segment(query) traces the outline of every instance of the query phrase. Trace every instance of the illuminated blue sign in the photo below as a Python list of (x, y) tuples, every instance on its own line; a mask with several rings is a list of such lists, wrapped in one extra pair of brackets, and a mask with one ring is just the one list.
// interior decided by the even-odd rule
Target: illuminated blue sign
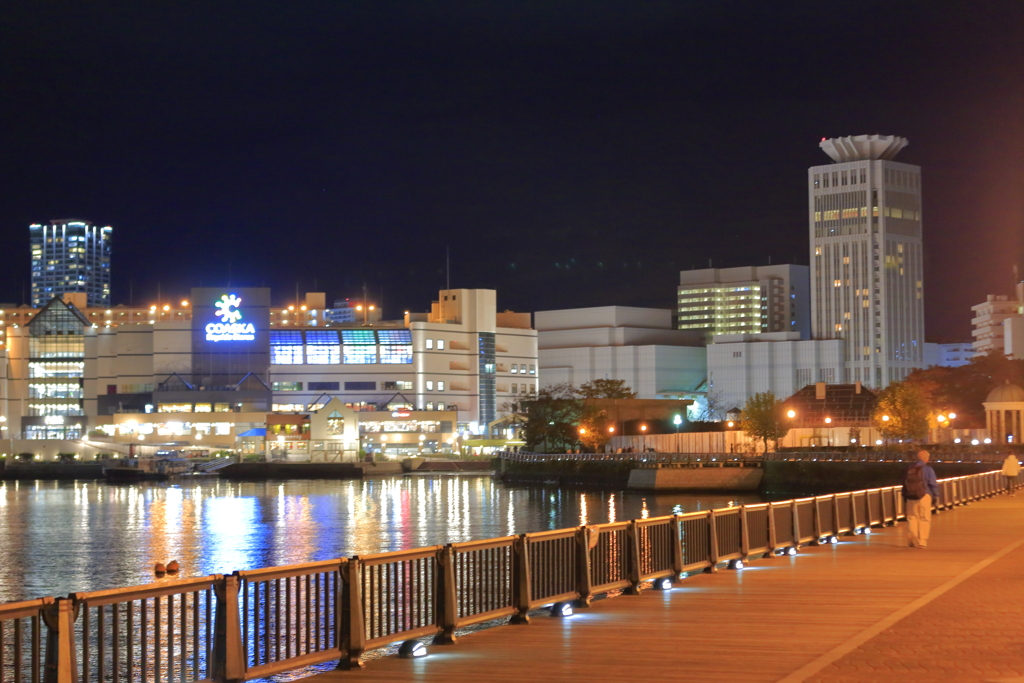
[(241, 323), (242, 314), (239, 309), (242, 299), (233, 294), (224, 294), (215, 304), (216, 309), (215, 314), (220, 318), (221, 322), (210, 323), (205, 326), (206, 340), (215, 342), (224, 341), (255, 341), (255, 329), (253, 323)]

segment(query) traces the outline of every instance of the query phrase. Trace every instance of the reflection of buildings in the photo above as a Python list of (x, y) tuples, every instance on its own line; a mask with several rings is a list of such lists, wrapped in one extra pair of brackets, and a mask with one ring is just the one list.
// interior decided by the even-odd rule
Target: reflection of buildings
[[(11, 436), (29, 439), (76, 439), (98, 429), (122, 440), (176, 442), (215, 447), (231, 445), (238, 434), (266, 427), (267, 413), (313, 413), (335, 398), (350, 411), (393, 415), (404, 411), (431, 413), (415, 420), (434, 425), (418, 429), (416, 440), (445, 442), (455, 433), (481, 434), (495, 417), (498, 404), (537, 389), (537, 342), (527, 314), (497, 311), (494, 290), (443, 290), (429, 313), (408, 313), (399, 321), (324, 323), (321, 294), (309, 294), (300, 306), (271, 310), (268, 288), (193, 289), (191, 299), (173, 310), (169, 305), (137, 309), (84, 309), (82, 293), (52, 300), (24, 324), (9, 325), (0, 355), (8, 374), (0, 379), (0, 409)], [(384, 430), (380, 434), (405, 449), (404, 429)]]

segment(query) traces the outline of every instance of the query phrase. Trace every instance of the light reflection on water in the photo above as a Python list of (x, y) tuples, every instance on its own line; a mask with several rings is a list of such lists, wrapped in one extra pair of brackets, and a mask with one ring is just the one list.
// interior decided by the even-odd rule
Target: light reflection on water
[(758, 495), (720, 494), (651, 494), (587, 491), (540, 486), (506, 486), (489, 477), (432, 475), (368, 480), (332, 480), (257, 482), (206, 481), (115, 485), (98, 482), (0, 482), (0, 602), (150, 583), (153, 563), (178, 559), (185, 577), (467, 541), (551, 529), (723, 507), (731, 503), (760, 502)]

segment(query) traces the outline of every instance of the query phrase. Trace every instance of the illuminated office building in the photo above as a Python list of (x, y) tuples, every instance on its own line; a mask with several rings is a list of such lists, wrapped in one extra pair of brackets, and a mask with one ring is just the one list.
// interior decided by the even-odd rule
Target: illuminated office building
[(921, 168), (891, 160), (909, 143), (902, 137), (878, 135), (863, 135), (822, 140), (819, 147), (833, 159), (833, 163), (808, 168), (808, 214), (811, 249), (811, 327), (814, 340), (844, 340), (846, 376), (837, 382), (860, 382), (879, 390), (925, 365), (924, 342)]
[(808, 282), (808, 266), (784, 264), (778, 265), (704, 269), (681, 271), (677, 295), (678, 328), (682, 330), (699, 330), (709, 335), (796, 332), (803, 338), (809, 337)]
[(91, 222), (73, 219), (60, 219), (44, 224), (34, 224), (30, 226), (32, 306), (39, 307), (45, 305), (54, 297), (59, 297), (66, 293), (81, 292), (86, 293), (89, 306), (108, 306), (110, 301), (110, 267), (112, 228), (95, 226)]

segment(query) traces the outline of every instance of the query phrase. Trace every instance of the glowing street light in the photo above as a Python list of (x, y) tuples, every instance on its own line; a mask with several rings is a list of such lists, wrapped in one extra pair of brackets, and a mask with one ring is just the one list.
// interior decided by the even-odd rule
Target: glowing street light
[(882, 421), (884, 422), (888, 422), (890, 419), (891, 418), (887, 415), (883, 415), (882, 417)]
[(795, 418), (796, 416), (796, 411), (791, 409), (787, 412), (787, 416), (791, 419)]
[(824, 421), (826, 424), (831, 424), (832, 420), (831, 417), (826, 417), (825, 416)]

